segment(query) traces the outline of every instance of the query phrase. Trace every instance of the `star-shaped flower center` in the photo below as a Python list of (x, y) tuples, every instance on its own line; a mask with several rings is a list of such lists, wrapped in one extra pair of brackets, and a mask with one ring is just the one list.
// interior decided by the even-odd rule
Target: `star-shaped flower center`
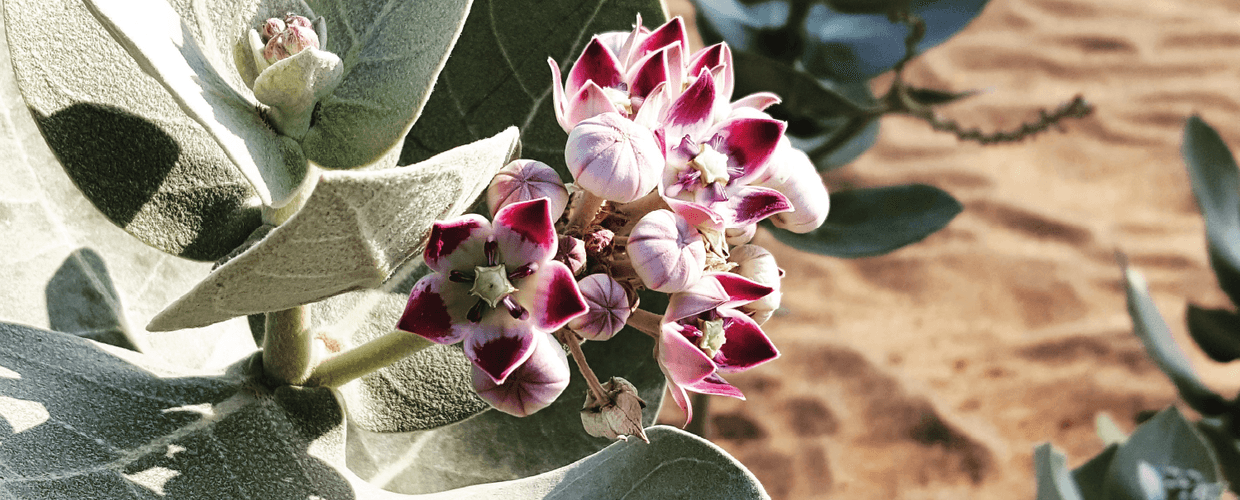
[(698, 341), (698, 347), (709, 357), (714, 358), (715, 354), (721, 349), (726, 340), (724, 327), (722, 318), (708, 321), (699, 321), (699, 325), (702, 335)]
[(500, 264), (492, 266), (476, 266), (474, 283), (470, 293), (480, 298), (493, 308), (497, 307), (502, 299), (506, 296), (517, 290), (508, 279), (508, 274), (504, 265)]

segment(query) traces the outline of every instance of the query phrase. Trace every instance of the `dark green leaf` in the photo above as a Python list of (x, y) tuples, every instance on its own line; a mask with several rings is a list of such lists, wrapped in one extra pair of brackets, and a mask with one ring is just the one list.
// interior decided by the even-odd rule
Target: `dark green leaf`
[(1077, 488), (1072, 476), (1066, 466), (1065, 456), (1049, 443), (1044, 443), (1035, 449), (1034, 454), (1035, 473), (1037, 481), (1037, 500), (1079, 500), (1083, 498)]
[(935, 106), (947, 104), (976, 95), (977, 91), (954, 92), (936, 89), (928, 88), (908, 87), (908, 93), (911, 98), (918, 103), (925, 106)]
[(1200, 380), (1183, 352), (1175, 342), (1166, 324), (1149, 295), (1147, 284), (1143, 276), (1135, 270), (1125, 267), (1124, 271), (1128, 310), (1134, 324), (1134, 332), (1142, 341), (1148, 354), (1176, 386), (1182, 398), (1193, 408), (1206, 415), (1217, 415), (1225, 410), (1226, 404), (1220, 396), (1209, 389)]
[(1107, 472), (1118, 448), (1119, 444), (1111, 444), (1096, 456), (1072, 471), (1072, 476), (1082, 499), (1099, 500), (1103, 498), (1104, 485)]
[(858, 104), (842, 94), (822, 84), (816, 79), (781, 62), (762, 55), (746, 52), (738, 52), (734, 54), (737, 93), (732, 97), (737, 98), (750, 93), (761, 91), (775, 92), (782, 100), (781, 105), (795, 113), (822, 119), (840, 116), (852, 117), (873, 115), (875, 110), (864, 104)]
[(498, 0), (476, 0), (461, 35), (420, 118), (406, 139), (400, 160), (401, 165), (417, 162), (441, 151), (492, 135), (514, 124), (521, 129), (524, 157), (542, 161), (554, 166), (567, 180), (563, 151), (567, 136), (554, 119), (551, 92), (551, 73), (546, 60), (550, 56), (564, 69), (573, 63), (594, 34), (610, 31), (630, 31), (639, 12), (647, 28), (659, 25), (664, 19), (661, 3), (656, 0), (559, 0), (541, 3), (535, 9), (524, 3)]
[(1174, 406), (1159, 412), (1156, 416), (1139, 426), (1130, 437), (1116, 452), (1107, 471), (1104, 487), (1105, 499), (1137, 499), (1146, 498), (1139, 474), (1139, 463), (1146, 462), (1160, 474), (1165, 467), (1171, 466), (1181, 469), (1193, 469), (1202, 474), (1206, 483), (1218, 482), (1216, 458), (1201, 436)]
[(1234, 312), (1227, 310), (1219, 310), (1203, 309), (1189, 303), (1187, 313), (1187, 321), (1189, 332), (1193, 339), (1210, 358), (1219, 362), (1229, 362), (1240, 358), (1240, 317)]
[(831, 192), (831, 205), (826, 222), (819, 228), (803, 235), (768, 226), (777, 240), (800, 250), (843, 258), (859, 258), (885, 254), (921, 240), (946, 226), (964, 208), (946, 192), (932, 186), (915, 184), (909, 185)]
[[(491, 409), (473, 418), (436, 430), (398, 434), (380, 434), (361, 431), (351, 434), (349, 466), (361, 476), (386, 488), (406, 493), (421, 493), (447, 490), (479, 483), (513, 479), (556, 469), (596, 452), (609, 444), (611, 440), (589, 436), (583, 429), (579, 412), (585, 400), (586, 384), (570, 358), (572, 373), (570, 384), (557, 401), (529, 417), (519, 418)], [(604, 381), (613, 376), (620, 376), (633, 383), (648, 404), (643, 413), (643, 424), (652, 425), (663, 395), (665, 379), (653, 357), (653, 339), (635, 330), (626, 327), (610, 341), (587, 342), (583, 348), (593, 370)]]
[(1206, 223), (1209, 255), (1221, 288), (1228, 294), (1234, 304), (1240, 305), (1240, 174), (1233, 156), (1217, 132), (1197, 116), (1192, 116), (1186, 123), (1184, 135), (1183, 154), (1192, 183), (1193, 191)]
[[(181, 110), (165, 89), (146, 76), (130, 56), (77, 0), (16, 0), (3, 2), (8, 42), (0, 53), (9, 54), (25, 103), (10, 108), (10, 115), (24, 122), (28, 107), (45, 139), (81, 192), (111, 221), (155, 248), (191, 259), (212, 261), (228, 253), (260, 225), (256, 193), (209, 134)], [(59, 38), (53, 51), (45, 35), (62, 31), (62, 26), (73, 26), (74, 36)], [(5, 69), (4, 96), (20, 95)], [(0, 66), (10, 67), (7, 58)]]
[(1217, 458), (1223, 478), (1229, 483), (1233, 492), (1240, 493), (1240, 446), (1229, 418), (1204, 418), (1196, 423), (1196, 428), (1206, 440)]

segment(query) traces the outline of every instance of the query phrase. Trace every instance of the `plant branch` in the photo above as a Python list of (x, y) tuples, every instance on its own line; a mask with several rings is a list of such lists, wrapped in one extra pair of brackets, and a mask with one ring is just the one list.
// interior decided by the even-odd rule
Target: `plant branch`
[(626, 323), (627, 325), (644, 333), (653, 338), (658, 339), (660, 334), (662, 317), (649, 311), (638, 308), (632, 311)]
[(579, 371), (585, 379), (590, 390), (594, 397), (595, 401), (602, 403), (610, 400), (602, 386), (597, 376), (589, 366), (581, 346), (581, 339), (576, 333), (566, 328), (563, 328), (557, 331), (557, 335), (561, 341), (568, 346), (570, 353), (578, 367)]
[(337, 388), (355, 379), (388, 366), (434, 344), (420, 336), (407, 332), (397, 330), (379, 337), (324, 361), (313, 369), (305, 385)]
[(262, 356), (265, 375), (282, 384), (301, 385), (305, 382), (309, 374), (312, 351), (312, 338), (309, 333), (310, 315), (308, 306), (298, 306), (290, 309), (265, 313), (265, 334), (263, 344)]

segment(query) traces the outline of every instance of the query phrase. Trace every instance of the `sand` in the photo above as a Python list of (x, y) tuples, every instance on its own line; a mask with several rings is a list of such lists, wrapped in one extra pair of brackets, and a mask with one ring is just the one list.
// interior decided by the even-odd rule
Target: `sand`
[[(988, 130), (1013, 127), (1081, 93), (1098, 108), (1093, 116), (1017, 145), (987, 146), (962, 143), (910, 117), (884, 117), (879, 143), (853, 164), (825, 177), (830, 189), (924, 182), (954, 194), (967, 208), (947, 228), (920, 243), (879, 258), (846, 260), (801, 254), (762, 234), (756, 240), (776, 254), (788, 274), (783, 284), (785, 313), (764, 327), (784, 353), (778, 361), (728, 378), (746, 393), (748, 401), (712, 398), (705, 435), (748, 465), (775, 498), (1034, 498), (1032, 447), (1049, 440), (1067, 453), (1070, 466), (1076, 466), (1103, 449), (1094, 431), (1095, 414), (1107, 412), (1129, 432), (1138, 413), (1162, 408), (1177, 401), (1173, 386), (1146, 357), (1127, 316), (1115, 251), (1121, 249), (1150, 280), (1153, 296), (1191, 360), (1210, 385), (1230, 398), (1240, 386), (1240, 369), (1210, 362), (1189, 340), (1183, 321), (1186, 303), (1230, 308), (1208, 265), (1201, 221), (1179, 151), (1185, 117), (1198, 112), (1236, 149), (1240, 145), (1240, 5), (1232, 0), (992, 0), (980, 17), (956, 37), (919, 58), (907, 72), (910, 83), (959, 91), (982, 88), (986, 93), (941, 110), (945, 116)], [(678, 424), (682, 419), (671, 404), (661, 419)], [(688, 14), (689, 6), (675, 2), (673, 13)]]

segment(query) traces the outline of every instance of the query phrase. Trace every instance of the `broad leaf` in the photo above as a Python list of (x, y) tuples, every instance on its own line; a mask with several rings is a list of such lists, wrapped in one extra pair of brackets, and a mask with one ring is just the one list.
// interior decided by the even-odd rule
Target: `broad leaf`
[(1057, 450), (1049, 443), (1043, 443), (1034, 450), (1034, 463), (1037, 482), (1037, 500), (1081, 500), (1082, 497), (1069, 471), (1066, 467), (1066, 460), (1063, 454)]
[[(847, 14), (836, 12), (823, 3), (812, 0), (776, 0), (755, 2), (736, 0), (694, 0), (700, 29), (707, 44), (726, 40), (736, 52), (756, 52), (791, 64), (796, 63), (817, 77), (844, 82), (865, 81), (891, 68), (904, 54), (904, 40), (909, 28), (890, 22), (884, 14)], [(968, 24), (986, 4), (986, 0), (914, 0), (911, 9), (927, 23), (926, 35), (918, 45), (918, 51), (925, 51), (941, 43)]]
[(1102, 499), (1108, 470), (1118, 448), (1119, 444), (1110, 444), (1103, 451), (1073, 471), (1072, 476), (1080, 493), (1081, 498), (1088, 500)]
[[(128, 53), (102, 28), (79, 0), (10, 0), (4, 2), (6, 31), (10, 40), (0, 52), (0, 67), (10, 68), (9, 47), (20, 86), (20, 95), (8, 71), (4, 70), (4, 96), (24, 96), (26, 102), (14, 107), (5, 102), (10, 116), (25, 128), (27, 105), (45, 139), (81, 192), (110, 220), (148, 244), (177, 256), (212, 261), (228, 253), (260, 224), (256, 193), (205, 129), (183, 113), (165, 89), (145, 75)], [(63, 26), (73, 26), (73, 36), (56, 36), (56, 50), (49, 50), (47, 33), (63, 33)]]
[[(351, 436), (349, 465), (361, 476), (382, 487), (406, 493), (434, 492), (485, 482), (506, 480), (540, 473), (561, 467), (604, 448), (611, 440), (589, 436), (583, 429), (579, 412), (585, 400), (586, 385), (572, 362), (571, 383), (561, 396), (551, 405), (528, 417), (517, 418), (493, 409), (450, 426), (428, 431), (397, 434), (377, 434), (358, 429)], [(586, 342), (583, 348), (593, 370), (604, 382), (613, 376), (622, 377), (634, 384), (648, 404), (643, 413), (643, 423), (650, 426), (656, 417), (664, 389), (665, 379), (653, 357), (653, 340), (640, 332), (627, 328), (607, 342)]]
[(1233, 303), (1240, 304), (1240, 172), (1230, 151), (1217, 132), (1197, 116), (1192, 116), (1186, 123), (1182, 151), (1192, 183), (1193, 191), (1206, 223), (1209, 255), (1221, 288), (1230, 296)]
[(754, 92), (763, 91), (773, 92), (780, 96), (783, 105), (799, 114), (819, 118), (864, 116), (873, 114), (877, 111), (864, 104), (859, 104), (842, 94), (824, 85), (809, 75), (784, 63), (759, 54), (747, 52), (736, 52), (734, 56), (737, 94), (734, 98)]
[(521, 128), (524, 157), (543, 161), (555, 167), (568, 180), (563, 151), (567, 136), (555, 120), (552, 105), (551, 74), (546, 61), (551, 56), (565, 71), (574, 62), (594, 34), (612, 31), (630, 31), (639, 12), (647, 28), (657, 26), (665, 18), (659, 0), (558, 0), (540, 3), (535, 9), (524, 3), (498, 0), (477, 0), (473, 5), (464, 29), (420, 119), (406, 138), (400, 161), (402, 165), (419, 161), (439, 152), (495, 133), (513, 124)]
[(1214, 452), (1217, 458), (1223, 478), (1230, 484), (1230, 489), (1235, 493), (1240, 486), (1240, 442), (1233, 433), (1229, 419), (1211, 418), (1207, 417), (1197, 422), (1196, 427)]
[(147, 246), (115, 226), (88, 201), (57, 162), (38, 131), (9, 72), (0, 73), (0, 106), (7, 121), (0, 134), (0, 215), (8, 223), (0, 228), (0, 278), (6, 285), (0, 293), (0, 320), (47, 328), (53, 327), (101, 339), (124, 337), (134, 348), (187, 369), (227, 363), (255, 348), (242, 323), (230, 322), (207, 329), (152, 336), (142, 328), (161, 306), (175, 299), (179, 290), (188, 289), (209, 273), (209, 265), (180, 259)]
[[(306, 0), (310, 7), (327, 21), (328, 43), (324, 48), (340, 55), (345, 65), (345, 77), (332, 96), (321, 102), (316, 123), (302, 142), (308, 159), (328, 168), (352, 168), (373, 162), (394, 148), (400, 148), (406, 135), (422, 110), (470, 9), (470, 0), (419, 2), (392, 0)], [(483, 139), (519, 122), (511, 122), (469, 139)], [(471, 141), (467, 140), (435, 150), (434, 154)]]
[(1240, 358), (1240, 317), (1234, 312), (1227, 310), (1221, 310), (1203, 309), (1189, 303), (1187, 313), (1187, 321), (1189, 333), (1201, 349), (1212, 359), (1219, 362), (1229, 362)]
[(859, 258), (885, 254), (921, 240), (946, 226), (963, 208), (957, 201), (944, 191), (928, 185), (915, 184), (909, 185), (831, 192), (831, 207), (825, 223), (819, 228), (804, 235), (768, 226), (777, 240), (800, 250), (843, 258)]
[(1164, 467), (1173, 466), (1182, 469), (1193, 469), (1202, 474), (1206, 483), (1214, 483), (1218, 481), (1216, 460), (1213, 453), (1196, 430), (1175, 407), (1170, 407), (1139, 426), (1125, 443), (1117, 449), (1108, 469), (1104, 487), (1104, 498), (1117, 500), (1145, 498), (1138, 474), (1139, 463), (1146, 462), (1160, 473)]
[[(213, 52), (198, 41), (183, 18), (165, 0), (87, 0), (87, 6), (100, 22), (134, 58), (140, 67), (168, 90), (184, 112), (199, 122), (217, 141), (234, 164), (254, 187), (263, 205), (280, 207), (288, 203), (305, 180), (308, 167), (304, 153), (296, 142), (275, 132), (260, 115), (253, 94), (237, 87), (238, 80), (223, 75), (238, 72), (224, 64), (223, 54)], [(196, 16), (187, 21), (212, 25), (213, 19), (200, 19)], [(236, 31), (225, 25), (217, 28), (226, 33)], [(214, 16), (223, 17), (225, 13), (217, 12)], [(245, 39), (237, 37), (238, 44)]]
[(493, 137), (448, 151), (416, 165), (372, 171), (324, 171), (308, 200), (289, 220), (266, 235), (263, 240), (213, 271), (205, 280), (154, 318), (149, 327), (153, 332), (204, 326), (247, 314), (282, 310), (317, 301), (354, 289), (379, 287), (402, 263), (421, 254), (432, 222), (462, 214), (486, 187), (494, 173), (518, 155), (519, 143), (515, 127)]
[(1147, 283), (1142, 275), (1136, 270), (1125, 267), (1124, 271), (1128, 310), (1134, 324), (1134, 332), (1142, 341), (1148, 354), (1176, 386), (1182, 398), (1193, 408), (1206, 415), (1217, 415), (1226, 410), (1226, 404), (1222, 398), (1207, 387), (1200, 380), (1183, 352), (1175, 342), (1166, 324), (1149, 295)]

